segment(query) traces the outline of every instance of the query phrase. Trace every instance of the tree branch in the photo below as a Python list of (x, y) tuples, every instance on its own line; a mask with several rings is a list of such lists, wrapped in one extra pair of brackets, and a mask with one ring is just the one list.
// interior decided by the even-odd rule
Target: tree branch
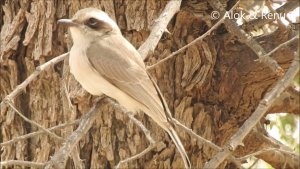
[[(271, 22), (274, 21), (275, 18), (270, 18), (266, 19), (258, 18), (260, 19), (256, 19), (242, 25), (242, 29), (249, 31), (251, 31), (255, 29), (257, 27), (261, 27), (266, 24)], [(285, 14), (299, 7), (299, 2), (296, 0), (291, 0), (289, 1), (288, 1), (282, 6), (275, 10), (277, 14)]]
[(120, 161), (119, 162), (115, 167), (116, 169), (120, 169), (120, 166), (125, 163), (127, 163), (131, 161), (135, 160), (143, 156), (147, 153), (154, 149), (155, 148), (157, 144), (156, 143), (154, 144), (150, 143), (150, 144), (146, 149), (139, 153), (135, 155)]
[(283, 92), (281, 94), (272, 106), (268, 111), (268, 113), (280, 113), (285, 112), (293, 114), (300, 115), (300, 108), (299, 101), (300, 103), (299, 93), (300, 95), (299, 91), (298, 91), (291, 86), (288, 88)]
[(217, 168), (231, 153), (233, 151), (240, 145), (243, 145), (243, 140), (253, 128), (260, 120), (265, 114), (266, 112), (276, 100), (279, 95), (289, 86), (298, 72), (299, 70), (299, 49), (295, 54), (294, 59), (288, 70), (285, 74), (281, 79), (277, 81), (276, 85), (272, 88), (272, 90), (268, 92), (260, 102), (258, 106), (254, 112), (245, 122), (239, 129), (230, 139), (223, 149), (207, 163), (205, 164), (204, 168)]
[(267, 151), (257, 154), (255, 154), (256, 157), (261, 159), (265, 161), (271, 165), (275, 168), (282, 168), (282, 166), (286, 165), (288, 169), (289, 168), (295, 168), (293, 169), (299, 168), (300, 164), (300, 160), (299, 155), (295, 153), (293, 149), (285, 145), (271, 136), (267, 136), (263, 133), (259, 131), (255, 130), (253, 130), (256, 136), (257, 137), (262, 141), (263, 149), (266, 149), (264, 150), (275, 148), (275, 150), (273, 151)]
[(66, 140), (63, 145), (45, 165), (45, 169), (50, 169), (53, 165), (53, 167), (58, 169), (62, 169), (65, 167), (65, 163), (67, 159), (67, 158), (76, 145), (81, 139), (88, 131), (91, 127), (97, 116), (98, 111), (97, 111), (101, 104), (100, 104), (103, 99), (99, 98), (90, 110), (89, 112), (83, 115), (78, 127)]
[(299, 169), (300, 164), (299, 163), (299, 156), (294, 153), (288, 152), (280, 149), (276, 149), (272, 151), (267, 151), (259, 153), (260, 154), (255, 154), (256, 157), (262, 159), (273, 167), (276, 168), (285, 168), (282, 166), (286, 166), (286, 168)]
[[(41, 134), (45, 134), (47, 132), (42, 130), (43, 131), (38, 131), (34, 132), (24, 135), (17, 137), (5, 142), (1, 143), (0, 142), (0, 146), (7, 146), (19, 141), (23, 141), (24, 140)], [(47, 129), (47, 130), (52, 131), (64, 128), (65, 127), (66, 127), (77, 124), (81, 121), (80, 120), (79, 118), (78, 120), (76, 120), (72, 122), (61, 124)]]
[(6, 96), (0, 104), (0, 106), (4, 106), (4, 102), (7, 100), (9, 101), (14, 99), (21, 91), (25, 90), (26, 87), (42, 72), (52, 65), (54, 65), (62, 60), (70, 54), (68, 53), (64, 53), (66, 54), (63, 54), (54, 58), (47, 62), (37, 67), (35, 71), (13, 90), (10, 94)]
[[(66, 140), (66, 141), (60, 149), (61, 150), (57, 151), (50, 161), (47, 162), (45, 168), (48, 169), (52, 167), (53, 166), (56, 168), (60, 168), (64, 167), (65, 161), (66, 163), (67, 158), (76, 145), (81, 139), (88, 131), (91, 127), (97, 116), (96, 111), (100, 106), (100, 102), (98, 99), (94, 105), (89, 112), (84, 115), (81, 119), (78, 127)], [(157, 144), (151, 136), (149, 130), (129, 112), (127, 111), (122, 107), (118, 104), (117, 104), (110, 99), (106, 97), (104, 102), (114, 105), (115, 108), (118, 108), (124, 112), (134, 123), (140, 127), (145, 134), (150, 143), (149, 147), (140, 153), (132, 157), (126, 159), (119, 162), (118, 167), (122, 164), (136, 159), (139, 158), (156, 147)]]
[(299, 39), (299, 34), (295, 36), (289, 40), (279, 45), (271, 51), (263, 56), (261, 57), (269, 57), (270, 56), (279, 49), (283, 47), (288, 45), (297, 39)]
[(256, 159), (251, 165), (251, 167), (250, 165), (248, 169), (251, 169), (258, 163), (259, 159)]
[[(284, 73), (284, 71), (275, 60), (269, 57), (266, 52), (260, 45), (257, 41), (253, 39), (250, 35), (240, 28), (235, 21), (228, 18), (226, 18), (224, 22), (225, 26), (226, 26), (228, 31), (237, 37), (240, 42), (245, 43), (248, 47), (252, 49), (252, 51), (256, 53), (256, 54), (259, 58), (259, 61), (270, 67), (272, 71), (274, 71), (277, 75), (282, 76)], [(225, 14), (226, 12), (221, 3), (217, 0), (215, 1), (209, 1), (209, 4), (215, 9), (219, 11), (220, 11), (221, 14)]]
[[(210, 35), (212, 31), (216, 29), (217, 27), (223, 23), (225, 19), (225, 15), (223, 15), (220, 20), (209, 29), (209, 30), (199, 37), (195, 39), (191, 42), (184, 46), (178, 50), (174, 52), (168, 56), (163, 59), (162, 59), (156, 63), (152, 65), (147, 67), (147, 70), (153, 69), (155, 67), (170, 59), (171, 59), (175, 56), (183, 51), (189, 47), (193, 45), (197, 42), (203, 40), (206, 36)], [(228, 11), (229, 12), (236, 8), (239, 2), (239, 1)]]
[(191, 129), (187, 127), (178, 121), (177, 119), (173, 118), (172, 117), (172, 121), (175, 122), (173, 123), (185, 131), (189, 134), (194, 137), (200, 142), (206, 144), (215, 150), (220, 151), (221, 149), (222, 148), (212, 142), (202, 137), (197, 134)]
[(153, 52), (155, 49), (164, 32), (166, 32), (168, 24), (175, 14), (180, 10), (181, 0), (170, 0), (158, 18), (154, 21), (154, 25), (149, 36), (145, 42), (139, 47), (138, 51), (144, 60), (147, 58), (149, 52)]
[(39, 129), (40, 129), (46, 133), (50, 136), (55, 138), (56, 139), (60, 141), (64, 141), (62, 140), (64, 139), (54, 133), (49, 131), (49, 130), (45, 128), (36, 122), (32, 120), (29, 119), (20, 112), (13, 104), (10, 100), (5, 101), (7, 102), (7, 105), (8, 103), (10, 107), (22, 118), (27, 122), (33, 125), (34, 126), (35, 126)]
[(276, 148), (266, 148), (268, 149), (263, 149), (247, 155), (242, 157), (238, 158), (240, 161), (244, 161), (251, 157), (253, 157), (269, 151), (275, 151), (278, 149)]
[[(185, 131), (189, 134), (194, 137), (200, 142), (204, 144), (206, 144), (212, 148), (217, 151), (221, 151), (222, 149), (222, 148), (210, 141), (202, 137), (197, 134), (191, 129), (187, 127), (174, 118), (172, 118), (173, 123)], [(236, 166), (238, 168), (242, 168), (241, 165), (240, 161), (236, 159), (232, 154), (229, 158), (231, 162), (233, 162)]]
[(150, 143), (150, 144), (146, 149), (139, 153), (133, 156), (120, 161), (119, 162), (116, 166), (115, 168), (117, 169), (120, 168), (121, 165), (130, 161), (136, 160), (144, 155), (149, 152), (157, 146), (157, 144), (154, 140), (150, 134), (150, 132), (140, 121), (136, 119), (132, 113), (127, 111), (125, 108), (111, 100), (112, 99), (109, 99), (109, 103), (113, 105), (114, 105), (114, 107), (118, 109), (124, 113), (138, 126), (139, 126), (144, 133), (147, 139)]

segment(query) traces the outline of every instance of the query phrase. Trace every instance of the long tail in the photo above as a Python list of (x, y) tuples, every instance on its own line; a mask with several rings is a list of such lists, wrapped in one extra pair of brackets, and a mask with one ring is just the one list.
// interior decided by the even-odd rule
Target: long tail
[[(163, 127), (168, 133), (176, 146), (184, 162), (184, 164), (186, 169), (190, 169), (191, 168), (191, 164), (189, 159), (184, 148), (184, 147), (181, 142), (180, 139), (177, 134), (173, 127), (170, 125), (167, 127)], [(171, 120), (172, 116), (167, 104), (160, 90), (157, 85), (153, 79), (150, 74), (148, 74), (150, 79), (151, 79), (156, 90), (160, 100), (164, 108), (165, 116), (166, 114), (167, 119)]]
[(189, 158), (186, 153), (185, 149), (178, 136), (175, 130), (173, 129), (175, 128), (171, 128), (167, 131), (177, 148), (184, 162), (184, 164), (186, 169), (190, 169), (191, 168), (191, 164)]

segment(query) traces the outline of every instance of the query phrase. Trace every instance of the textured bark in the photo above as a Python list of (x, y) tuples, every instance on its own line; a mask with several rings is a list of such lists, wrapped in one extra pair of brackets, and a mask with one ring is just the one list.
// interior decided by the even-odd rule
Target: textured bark
[[(195, 45), (191, 46), (173, 59), (162, 64), (150, 71), (165, 97), (174, 117), (203, 137), (221, 146), (230, 138), (251, 114), (263, 96), (279, 78), (267, 66), (255, 61), (258, 56), (248, 47), (233, 39), (222, 25), (211, 35)], [(20, 83), (34, 71), (35, 67), (58, 55), (68, 51), (71, 46), (71, 40), (65, 28), (57, 26), (56, 19), (72, 17), (77, 10), (87, 7), (101, 8), (116, 20), (124, 35), (135, 47), (139, 47), (146, 39), (154, 22), (166, 5), (167, 1), (148, 0), (134, 1), (112, 0), (93, 0), (89, 1), (81, 0), (29, 0), (11, 1), (0, 1), (2, 7), (0, 14), (1, 36), (0, 43), (1, 55), (3, 59), (0, 70), (0, 91), (1, 99), (7, 95)], [(44, 72), (27, 87), (25, 91), (14, 100), (16, 105), (25, 116), (47, 128), (79, 118), (93, 106), (93, 97), (85, 92), (70, 73), (67, 58), (63, 64), (58, 64)], [(138, 153), (147, 147), (148, 142), (142, 131), (122, 112), (114, 110), (113, 106), (107, 104), (100, 107), (101, 113), (88, 133), (75, 149), (66, 164), (66, 168), (113, 168), (120, 160)], [(151, 65), (190, 42), (208, 30), (212, 23), (211, 18), (199, 17), (199, 13), (208, 13), (211, 9), (205, 1), (193, 5), (194, 1), (184, 1), (180, 10), (168, 25), (168, 29), (172, 34), (164, 34), (156, 49), (147, 59), (146, 64)], [(136, 115), (151, 132), (156, 141), (164, 141), (163, 145), (139, 159), (126, 164), (125, 168), (176, 168), (183, 167), (183, 163), (172, 142), (165, 132), (150, 119), (142, 114)], [(1, 161), (10, 160), (21, 160), (41, 162), (47, 162), (62, 144), (47, 135), (41, 135), (0, 148)], [(37, 128), (25, 122), (7, 106), (2, 106), (0, 114), (0, 142), (8, 141), (15, 137), (38, 130)], [(198, 142), (183, 131), (177, 130), (191, 159), (192, 167), (201, 168), (216, 152), (208, 146)], [(279, 29), (272, 34), (256, 39), (267, 52), (271, 50), (291, 37), (290, 30)], [(239, 157), (256, 151), (265, 146), (265, 140), (257, 139), (256, 133), (251, 133), (244, 141), (245, 147), (238, 148), (234, 155)], [(293, 57), (293, 49), (286, 46), (272, 55), (282, 68), (287, 69)], [(78, 126), (71, 126), (57, 131), (56, 134), (66, 138)], [(273, 111), (286, 110), (284, 104), (278, 103)], [(219, 168), (230, 168), (231, 164), (223, 163)], [(297, 112), (299, 107), (289, 111)], [(260, 158), (272, 158), (267, 155)], [(295, 100), (289, 104), (295, 104)]]

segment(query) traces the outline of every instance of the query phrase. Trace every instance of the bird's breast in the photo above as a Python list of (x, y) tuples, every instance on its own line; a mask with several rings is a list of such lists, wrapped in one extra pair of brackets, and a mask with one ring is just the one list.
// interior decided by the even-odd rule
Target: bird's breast
[(75, 46), (73, 46), (70, 52), (69, 60), (70, 70), (70, 71), (78, 82), (82, 85), (82, 87), (90, 93), (94, 95), (100, 95), (103, 93), (101, 89), (101, 84), (105, 83), (105, 81), (99, 73), (94, 70), (87, 57), (85, 51), (80, 49)]

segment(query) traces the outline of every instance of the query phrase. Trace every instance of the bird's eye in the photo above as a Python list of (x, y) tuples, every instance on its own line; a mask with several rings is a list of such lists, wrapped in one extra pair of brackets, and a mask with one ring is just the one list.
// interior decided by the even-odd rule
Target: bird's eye
[(87, 25), (93, 28), (96, 28), (98, 23), (98, 20), (94, 18), (89, 18), (86, 23)]

